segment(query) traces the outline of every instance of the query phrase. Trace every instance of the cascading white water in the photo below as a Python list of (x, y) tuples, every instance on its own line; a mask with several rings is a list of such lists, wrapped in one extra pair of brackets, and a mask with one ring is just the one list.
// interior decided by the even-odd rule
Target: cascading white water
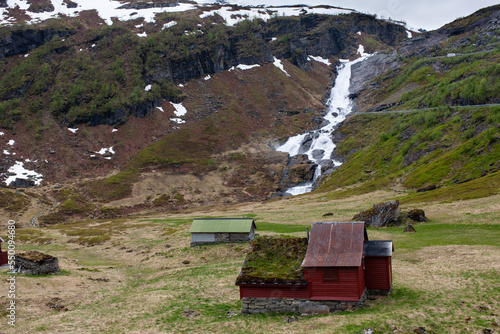
[[(291, 137), (282, 145), (276, 151), (287, 152), (292, 157), (301, 154), (306, 154), (310, 160), (317, 164), (313, 179), (312, 181), (289, 188), (285, 192), (294, 195), (298, 195), (312, 191), (314, 182), (317, 178), (321, 176), (322, 170), (321, 165), (328, 161), (332, 161), (334, 166), (340, 166), (341, 162), (333, 160), (331, 157), (336, 146), (332, 140), (332, 133), (336, 125), (345, 119), (347, 115), (351, 112), (352, 106), (349, 97), (349, 90), (351, 74), (351, 66), (356, 63), (364, 60), (372, 55), (364, 53), (364, 47), (360, 45), (357, 52), (362, 56), (353, 61), (345, 60), (340, 60), (341, 64), (337, 68), (338, 75), (332, 88), (327, 104), (326, 113), (324, 117), (328, 124), (319, 129)], [(307, 148), (306, 144), (312, 143)]]

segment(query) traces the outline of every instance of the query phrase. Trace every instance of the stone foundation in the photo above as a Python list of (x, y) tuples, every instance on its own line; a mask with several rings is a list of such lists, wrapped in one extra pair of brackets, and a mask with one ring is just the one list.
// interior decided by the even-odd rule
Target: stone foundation
[(58, 259), (55, 257), (35, 251), (29, 251), (25, 253), (16, 254), (14, 264), (14, 271), (20, 273), (36, 275), (45, 275), (56, 272), (60, 270), (58, 263)]
[(366, 288), (361, 297), (358, 301), (342, 301), (328, 300), (314, 301), (307, 299), (283, 298), (263, 298), (243, 297), (241, 300), (241, 313), (246, 314), (273, 313), (290, 313), (313, 314), (318, 314), (362, 308), (365, 304), (368, 294)]

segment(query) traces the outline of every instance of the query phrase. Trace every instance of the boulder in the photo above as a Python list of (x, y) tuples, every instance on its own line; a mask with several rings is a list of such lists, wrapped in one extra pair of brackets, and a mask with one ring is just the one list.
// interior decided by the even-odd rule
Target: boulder
[(377, 227), (393, 226), (401, 224), (401, 213), (399, 207), (399, 201), (394, 200), (388, 202), (376, 204), (370, 209), (359, 213), (353, 217), (353, 220), (358, 221), (364, 221), (367, 226)]
[(35, 182), (32, 180), (24, 179), (20, 178), (16, 178), (15, 181), (10, 182), (10, 184), (9, 185), (16, 188), (24, 188), (33, 187), (35, 186)]
[(421, 209), (412, 209), (407, 213), (407, 217), (413, 220), (420, 222), (427, 222), (428, 220), (429, 219), (425, 216), (425, 212)]
[(408, 224), (407, 224), (404, 229), (403, 232), (406, 233), (415, 233), (416, 231), (413, 226), (414, 225)]

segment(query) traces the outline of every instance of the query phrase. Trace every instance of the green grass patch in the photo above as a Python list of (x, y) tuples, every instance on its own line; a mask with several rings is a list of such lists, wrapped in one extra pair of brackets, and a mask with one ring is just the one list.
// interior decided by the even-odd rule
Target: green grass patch
[(409, 204), (435, 201), (442, 202), (448, 202), (486, 197), (498, 194), (500, 193), (500, 172), (496, 172), (489, 175), (463, 183), (452, 185), (442, 188), (426, 192), (415, 193), (399, 198), (401, 204)]
[(29, 204), (29, 200), (25, 195), (19, 194), (12, 190), (0, 189), (0, 208), (5, 210), (10, 213), (19, 213), (25, 210)]
[[(345, 139), (340, 141), (337, 153), (347, 153), (345, 163), (322, 182), (319, 191), (329, 192), (329, 198), (338, 198), (366, 193), (391, 186), (397, 182), (410, 189), (417, 189), (430, 185), (445, 187), (466, 184), (461, 192), (449, 195), (453, 198), (476, 198), (496, 193), (494, 182), (490, 185), (477, 181), (486, 186), (481, 189), (467, 189), (475, 184), (469, 180), (478, 179), (498, 172), (500, 155), (500, 131), (493, 120), (500, 114), (500, 108), (492, 107), (451, 109), (441, 108), (415, 113), (368, 115), (361, 115), (348, 118), (338, 130)], [(475, 129), (471, 135), (465, 136), (464, 129)], [(419, 194), (410, 197), (430, 196)], [(343, 187), (342, 191), (332, 192)]]
[(131, 194), (133, 185), (138, 179), (139, 175), (139, 171), (136, 169), (130, 169), (102, 180), (96, 181), (88, 184), (89, 189), (88, 194), (96, 199), (107, 201), (111, 201), (120, 199), (128, 196)]
[(498, 240), (500, 236), (500, 225), (496, 224), (474, 224), (474, 216), (469, 216), (470, 223), (465, 222), (461, 224), (437, 224), (427, 223), (415, 225), (416, 233), (403, 233), (403, 227), (392, 227), (384, 228), (383, 231), (392, 235), (396, 250), (409, 250), (414, 251), (424, 247), (458, 245), (468, 245), (472, 246), (479, 245), (500, 247)]
[(281, 224), (265, 222), (256, 222), (257, 230), (258, 232), (262, 231), (279, 233), (286, 233), (305, 232), (305, 230), (306, 226), (302, 225), (294, 224)]

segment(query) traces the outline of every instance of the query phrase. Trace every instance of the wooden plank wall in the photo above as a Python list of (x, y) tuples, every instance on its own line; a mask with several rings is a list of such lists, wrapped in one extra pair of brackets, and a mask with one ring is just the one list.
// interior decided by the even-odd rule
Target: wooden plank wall
[(391, 257), (369, 257), (365, 257), (365, 275), (366, 287), (369, 289), (385, 289), (390, 290), (392, 282), (392, 278)]
[(330, 281), (325, 282), (323, 279), (323, 273), (321, 268), (305, 268), (306, 278), (310, 286), (310, 299), (315, 300), (333, 300), (354, 301), (358, 301), (364, 289), (364, 284), (363, 271), (362, 267), (338, 267), (338, 280), (330, 282)]
[(240, 285), (240, 298), (246, 297), (261, 298), (292, 298), (305, 299), (309, 298), (309, 291), (307, 285), (301, 286), (292, 286), (288, 287), (278, 286), (280, 287), (272, 286), (250, 285)]

